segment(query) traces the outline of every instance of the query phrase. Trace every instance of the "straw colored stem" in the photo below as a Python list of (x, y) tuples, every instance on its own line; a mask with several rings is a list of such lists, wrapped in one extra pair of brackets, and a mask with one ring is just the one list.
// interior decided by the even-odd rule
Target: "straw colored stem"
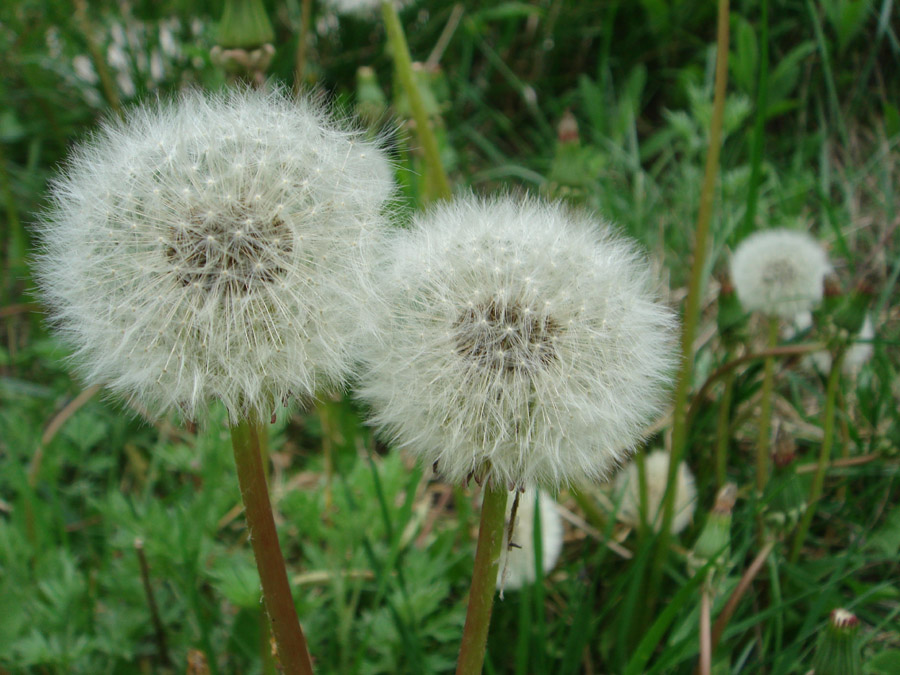
[(504, 530), (507, 496), (508, 490), (503, 486), (495, 485), (488, 479), (485, 484), (485, 489), (476, 554), (464, 631), (456, 671), (457, 675), (479, 675), (482, 671), (493, 604)]
[[(769, 441), (771, 422), (772, 398), (774, 379), (774, 357), (766, 357), (764, 368), (764, 376), (761, 395), (756, 454), (756, 485), (757, 491), (761, 496), (768, 481)], [(769, 318), (768, 323), (767, 346), (769, 350), (775, 346), (777, 340), (778, 324), (776, 318)]]
[(646, 605), (652, 609), (656, 604), (664, 566), (667, 560), (671, 525), (674, 515), (678, 467), (684, 456), (688, 430), (686, 415), (694, 358), (693, 348), (704, 287), (704, 274), (709, 245), (709, 233), (722, 137), (722, 130), (728, 71), (729, 11), (729, 0), (719, 0), (717, 18), (717, 47), (713, 110), (710, 128), (710, 141), (706, 162), (695, 236), (693, 260), (685, 307), (681, 343), (681, 357), (674, 398), (672, 445), (667, 482), (667, 487), (662, 506), (662, 521), (657, 549), (651, 571)]
[(262, 585), (264, 602), (271, 622), (281, 664), (287, 673), (302, 675), (312, 675), (312, 665), (305, 638), (299, 623), (274, 522), (260, 451), (260, 421), (249, 419), (231, 428), (233, 447), (241, 493), (252, 544)]

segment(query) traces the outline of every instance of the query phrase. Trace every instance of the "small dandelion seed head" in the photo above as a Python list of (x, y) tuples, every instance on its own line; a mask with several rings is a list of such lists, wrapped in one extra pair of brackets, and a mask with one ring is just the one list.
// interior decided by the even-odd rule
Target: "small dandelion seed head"
[[(215, 95), (190, 92), (175, 100), (135, 108), (124, 122), (110, 122), (76, 152), (52, 189), (52, 203), (41, 223), (43, 251), (37, 263), (39, 282), (58, 329), (74, 348), (74, 361), (89, 382), (103, 383), (158, 415), (174, 408), (195, 419), (213, 398), (223, 402), (233, 421), (252, 412), (267, 416), (282, 401), (339, 385), (347, 375), (362, 326), (370, 325), (371, 286), (366, 284), (369, 252), (383, 228), (383, 210), (393, 191), (390, 167), (380, 147), (332, 119), (324, 110), (279, 91), (266, 93), (242, 89)], [(362, 145), (368, 150), (366, 161), (346, 161), (350, 149)], [(301, 192), (294, 187), (306, 181), (309, 187)], [(318, 205), (317, 217), (306, 216)]]
[(529, 199), (502, 198), (484, 201), (469, 197), (441, 206), (416, 220), (411, 229), (397, 233), (378, 286), (387, 290), (387, 310), (380, 329), (381, 340), (370, 346), (360, 392), (372, 405), (375, 423), (400, 444), (416, 452), (428, 466), (437, 461), (443, 476), (456, 484), (489, 463), (498, 484), (558, 487), (576, 480), (601, 478), (626, 457), (647, 423), (660, 413), (673, 365), (674, 320), (671, 311), (656, 301), (648, 266), (635, 247), (589, 216), (567, 213), (562, 206)]
[[(660, 509), (667, 485), (669, 465), (669, 452), (658, 450), (647, 455), (644, 460), (646, 483), (646, 521), (651, 528), (658, 532), (662, 525), (662, 516)], [(620, 501), (617, 516), (623, 522), (635, 528), (641, 526), (641, 505), (639, 467), (635, 461), (631, 461), (616, 477), (615, 486), (615, 494)], [(696, 505), (696, 490), (694, 478), (688, 467), (682, 462), (679, 466), (676, 476), (677, 488), (671, 530), (674, 535), (685, 529), (691, 521)]]
[(824, 277), (830, 269), (826, 253), (820, 244), (807, 233), (783, 229), (773, 229), (754, 233), (742, 241), (735, 250), (731, 263), (731, 277), (739, 300), (747, 311), (758, 311), (788, 319), (817, 305), (822, 299)]

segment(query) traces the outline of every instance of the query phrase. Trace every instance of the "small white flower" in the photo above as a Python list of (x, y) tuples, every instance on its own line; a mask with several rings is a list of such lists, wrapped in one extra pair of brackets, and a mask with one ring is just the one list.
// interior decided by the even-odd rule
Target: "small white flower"
[[(511, 496), (507, 501), (507, 522), (504, 532), (497, 582), (497, 588), (503, 590), (515, 590), (536, 580), (534, 535), (535, 519), (539, 514), (541, 533), (541, 550), (542, 570), (544, 575), (555, 567), (563, 544), (563, 528), (561, 518), (556, 508), (555, 500), (543, 491), (538, 490), (536, 496), (532, 491), (520, 495), (513, 532), (513, 547), (508, 546), (508, 525), (514, 500)], [(539, 508), (535, 509), (536, 500)]]
[[(666, 489), (669, 466), (669, 453), (661, 450), (648, 454), (644, 460), (646, 483), (646, 520), (657, 533), (661, 527), (662, 516), (659, 512)], [(616, 477), (615, 493), (620, 499), (618, 513), (618, 518), (635, 529), (641, 525), (640, 483), (637, 463), (633, 461)], [(696, 505), (696, 491), (694, 478), (686, 464), (681, 462), (676, 473), (677, 489), (671, 530), (674, 535), (685, 529), (691, 521)]]
[(747, 311), (759, 311), (789, 319), (802, 312), (810, 310), (821, 300), (823, 293), (823, 280), (830, 267), (825, 251), (815, 239), (806, 233), (782, 229), (773, 229), (754, 233), (742, 241), (735, 250), (731, 263), (731, 275), (739, 301)]
[(490, 465), (493, 479), (504, 485), (555, 487), (577, 481), (601, 478), (623, 460), (640, 437), (646, 424), (660, 413), (673, 364), (674, 319), (670, 310), (656, 301), (648, 265), (631, 242), (617, 238), (608, 227), (585, 215), (569, 214), (559, 205), (507, 198), (484, 201), (469, 197), (445, 204), (416, 220), (411, 230), (397, 233), (392, 252), (394, 258), (378, 284), (387, 291), (389, 310), (382, 327), (382, 341), (371, 349), (360, 392), (373, 406), (375, 423), (438, 470), (456, 484)]
[(310, 396), (322, 388), (339, 385), (347, 374), (361, 327), (372, 323), (367, 314), (365, 250), (382, 227), (381, 209), (392, 194), (391, 170), (381, 150), (307, 102), (295, 102), (284, 94), (242, 90), (216, 95), (189, 92), (176, 101), (135, 108), (124, 123), (110, 122), (76, 152), (52, 189), (52, 205), (42, 220), (43, 252), (36, 264), (40, 285), (60, 331), (74, 349), (74, 359), (86, 381), (101, 383), (159, 414), (176, 407), (192, 418), (214, 398), (222, 401), (233, 420), (252, 412), (268, 414), (285, 399)]

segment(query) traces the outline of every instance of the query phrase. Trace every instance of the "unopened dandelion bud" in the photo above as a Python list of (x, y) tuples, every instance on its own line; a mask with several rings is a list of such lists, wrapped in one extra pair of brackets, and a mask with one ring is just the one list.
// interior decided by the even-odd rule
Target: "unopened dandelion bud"
[[(667, 485), (670, 455), (667, 451), (657, 450), (645, 457), (643, 464), (646, 482), (646, 522), (655, 532), (660, 530), (662, 518), (660, 511)], [(615, 494), (620, 499), (617, 517), (628, 525), (638, 529), (641, 525), (641, 492), (640, 465), (632, 460), (616, 477)], [(696, 490), (694, 476), (685, 463), (681, 462), (676, 473), (676, 496), (674, 505), (671, 532), (676, 535), (689, 525), (693, 516), (696, 504)]]
[(648, 423), (661, 412), (674, 361), (672, 312), (657, 301), (649, 268), (632, 244), (613, 234), (607, 226), (586, 215), (568, 212), (558, 204), (507, 197), (485, 201), (470, 197), (443, 204), (416, 219), (411, 229), (398, 232), (379, 285), (387, 291), (388, 310), (381, 325), (382, 338), (366, 355), (367, 367), (359, 389), (374, 410), (374, 422), (402, 446), (412, 449), (428, 466), (437, 461), (440, 472), (451, 482), (462, 483), (468, 475), (480, 476), (488, 464), (495, 484), (550, 488), (603, 477), (626, 458)]
[(357, 70), (356, 107), (357, 113), (366, 123), (371, 125), (384, 121), (388, 108), (387, 98), (379, 84), (375, 70), (368, 66), (362, 66)]
[(730, 555), (730, 531), (732, 520), (732, 513), (737, 493), (737, 486), (732, 483), (726, 483), (717, 494), (715, 504), (709, 514), (702, 530), (693, 548), (688, 555), (688, 569), (694, 574), (710, 561), (715, 560), (713, 567), (719, 570), (725, 566)]
[(813, 668), (815, 675), (861, 675), (863, 666), (858, 635), (860, 624), (858, 618), (852, 613), (847, 610), (840, 608), (832, 611), (826, 626), (821, 632), (813, 660)]
[(262, 0), (225, 0), (223, 12), (218, 33), (218, 46), (224, 49), (237, 49), (252, 50), (273, 42), (275, 37), (273, 28)]
[(557, 139), (560, 144), (580, 144), (579, 131), (577, 120), (571, 110), (567, 109), (563, 115), (557, 127)]
[(765, 510), (764, 519), (771, 529), (779, 533), (787, 533), (796, 526), (806, 509), (810, 485), (810, 478), (797, 475), (795, 462), (796, 452), (796, 444), (791, 434), (779, 425), (776, 433), (773, 476), (767, 484), (763, 500)]
[(731, 263), (731, 277), (741, 304), (748, 311), (760, 311), (766, 314), (789, 319), (801, 312), (810, 310), (823, 299), (823, 279), (830, 268), (825, 250), (813, 237), (806, 233), (782, 229), (773, 229), (754, 233), (742, 241), (735, 250)]

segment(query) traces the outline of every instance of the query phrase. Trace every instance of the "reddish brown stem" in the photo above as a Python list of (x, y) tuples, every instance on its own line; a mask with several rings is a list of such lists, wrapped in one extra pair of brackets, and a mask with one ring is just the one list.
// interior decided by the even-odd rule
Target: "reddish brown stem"
[(232, 440), (240, 487), (252, 544), (262, 585), (264, 602), (271, 622), (281, 664), (287, 674), (312, 675), (312, 664), (304, 634), (300, 626), (293, 600), (282, 553), (278, 539), (260, 452), (260, 423), (256, 420), (245, 420), (231, 429)]

